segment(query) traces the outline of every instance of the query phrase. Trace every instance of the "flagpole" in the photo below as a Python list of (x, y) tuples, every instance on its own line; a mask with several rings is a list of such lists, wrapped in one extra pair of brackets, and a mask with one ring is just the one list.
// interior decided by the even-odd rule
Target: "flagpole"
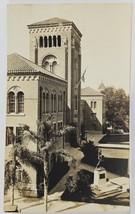
[(88, 67), (88, 64), (86, 68), (84, 71), (84, 72), (81, 77), (75, 88), (77, 89), (82, 79), (82, 78), (86, 72), (86, 71)]

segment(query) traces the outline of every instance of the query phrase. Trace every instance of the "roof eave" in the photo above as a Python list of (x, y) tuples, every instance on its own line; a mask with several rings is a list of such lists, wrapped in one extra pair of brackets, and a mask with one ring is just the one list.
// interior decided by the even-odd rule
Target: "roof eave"
[[(57, 23), (53, 23), (39, 24), (35, 24), (37, 23), (33, 24), (27, 25), (28, 29), (39, 28), (50, 27), (54, 27), (60, 25)], [(82, 36), (82, 34), (81, 33), (74, 23), (75, 22), (65, 22), (61, 24), (63, 25), (62, 26), (72, 25), (76, 31), (77, 31), (81, 38)]]
[(36, 71), (38, 70), (34, 71), (36, 70), (28, 71), (23, 70), (25, 71), (15, 70), (7, 70), (11, 72), (7, 72), (8, 77), (10, 75), (42, 75), (46, 76), (50, 78), (56, 79), (63, 82), (67, 83), (67, 80), (60, 78), (56, 76), (51, 76), (48, 74), (44, 73), (40, 71)]

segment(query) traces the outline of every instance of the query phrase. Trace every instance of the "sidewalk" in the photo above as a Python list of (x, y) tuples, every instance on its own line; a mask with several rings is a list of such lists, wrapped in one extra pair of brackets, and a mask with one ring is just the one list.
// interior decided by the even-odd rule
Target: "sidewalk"
[[(70, 169), (67, 173), (57, 184), (50, 192), (50, 194), (52, 194), (56, 192), (64, 191), (65, 190), (65, 186), (66, 180), (69, 174), (74, 174), (78, 171), (82, 169), (89, 170), (87, 171), (94, 172), (95, 168), (94, 166), (91, 166), (85, 163), (81, 162), (82, 157), (83, 159), (83, 154), (80, 150), (79, 148), (75, 148), (71, 147), (67, 144), (66, 146), (65, 144), (65, 149), (72, 155), (73, 155), (76, 160), (77, 160), (76, 164), (76, 168), (74, 169), (72, 166)], [(109, 178), (110, 179), (119, 177), (119, 175), (109, 172), (107, 172), (107, 178)]]
[[(60, 198), (62, 192), (60, 192), (48, 196), (48, 212), (86, 212), (90, 211), (91, 213), (94, 212), (104, 212), (108, 211), (113, 212), (113, 211), (117, 212), (121, 211), (122, 212), (129, 212), (129, 206), (120, 206), (104, 204), (90, 203), (81, 202), (63, 201)], [(18, 205), (19, 211), (19, 212), (24, 213), (30, 212), (35, 214), (38, 213), (45, 212), (45, 207), (43, 199), (44, 198), (40, 199), (27, 198), (23, 198), (21, 199), (15, 200), (15, 204)]]

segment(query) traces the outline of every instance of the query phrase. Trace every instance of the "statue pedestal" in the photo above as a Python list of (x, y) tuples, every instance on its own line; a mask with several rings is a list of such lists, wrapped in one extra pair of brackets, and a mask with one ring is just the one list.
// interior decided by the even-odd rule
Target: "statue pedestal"
[(100, 168), (96, 168), (94, 171), (94, 185), (97, 186), (102, 186), (107, 185), (106, 178), (106, 172), (105, 168), (101, 167)]
[(92, 198), (95, 199), (102, 199), (117, 195), (118, 193), (119, 195), (122, 191), (122, 190), (119, 185), (114, 184), (108, 181), (107, 183), (106, 178), (106, 172), (105, 168), (101, 167), (94, 169), (94, 182), (91, 186), (92, 194)]

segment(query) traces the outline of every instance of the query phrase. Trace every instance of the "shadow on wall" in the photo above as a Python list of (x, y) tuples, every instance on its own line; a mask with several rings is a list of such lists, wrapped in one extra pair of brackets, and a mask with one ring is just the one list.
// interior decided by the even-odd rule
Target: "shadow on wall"
[(112, 158), (104, 158), (103, 166), (104, 166), (106, 170), (110, 172), (115, 173), (121, 176), (126, 176), (127, 174), (128, 160), (126, 159), (120, 159), (114, 158), (116, 159)]
[(102, 125), (96, 116), (96, 114), (95, 114), (85, 100), (84, 102), (83, 100), (82, 111), (82, 119), (85, 129), (85, 130), (98, 131), (102, 131)]

